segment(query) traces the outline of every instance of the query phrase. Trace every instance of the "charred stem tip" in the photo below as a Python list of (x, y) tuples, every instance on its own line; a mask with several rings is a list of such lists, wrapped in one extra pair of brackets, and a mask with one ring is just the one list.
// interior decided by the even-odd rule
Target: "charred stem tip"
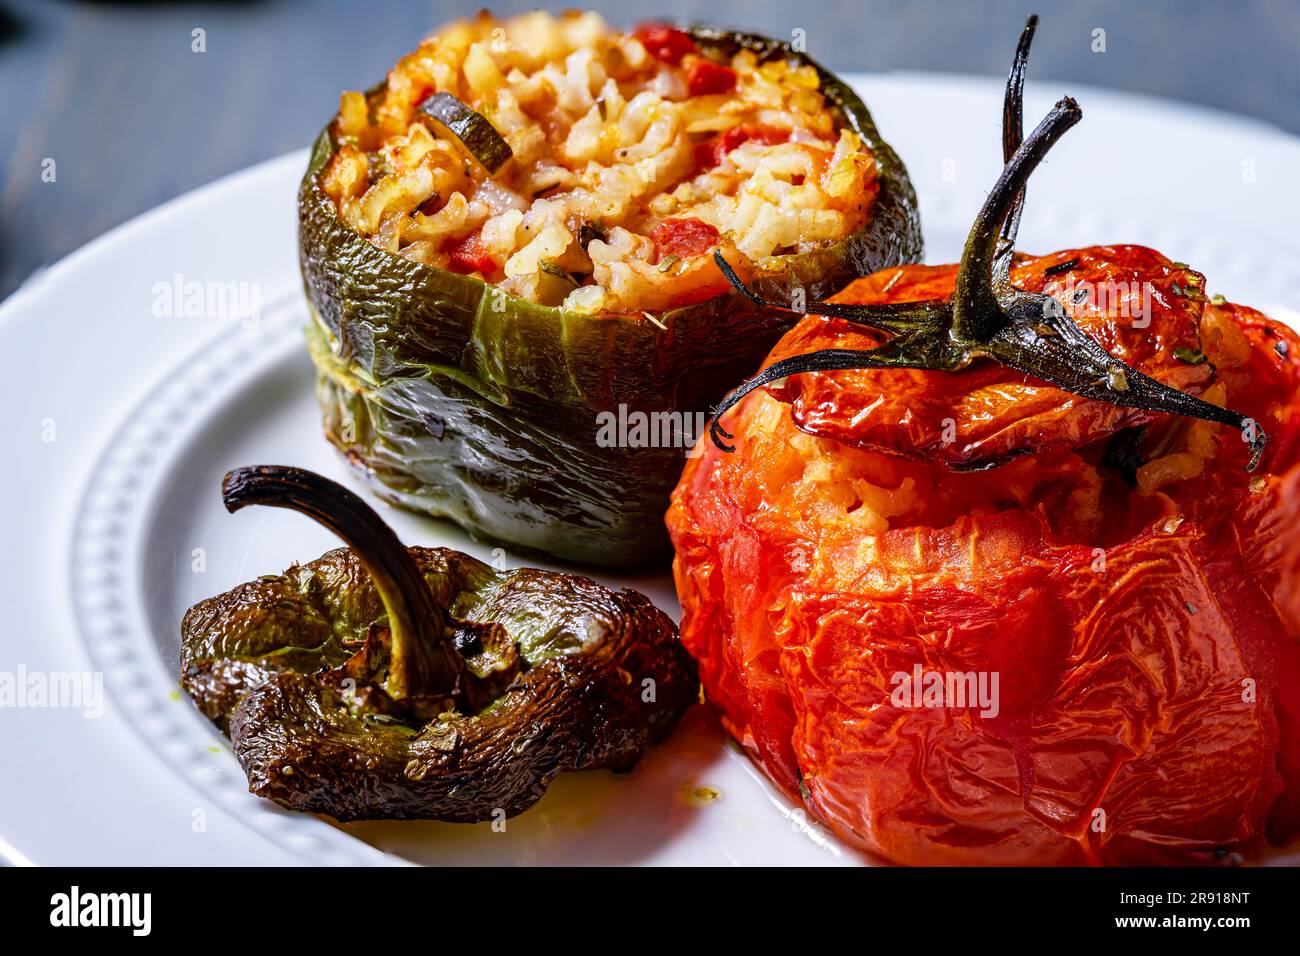
[(714, 250), (713, 258), (715, 263), (730, 285), (756, 305), (764, 308), (794, 312), (798, 314), (803, 314), (787, 305), (768, 301), (764, 299), (746, 285), (725, 258), (720, 248)]
[(719, 450), (729, 454), (734, 452), (737, 447), (733, 444), (728, 444), (727, 440), (735, 437), (721, 426), (719, 418), (721, 412), (715, 411), (714, 415), (710, 422), (709, 428), (710, 438), (713, 443)]
[[(1019, 160), (1019, 165), (1026, 167), (1025, 178), (1032, 172), (1059, 138), (1082, 119), (1083, 112), (1076, 99), (1066, 94), (1058, 100), (1034, 129), (1027, 136), (1016, 152), (1023, 150), (1027, 155)], [(1017, 158), (1014, 154), (1007, 167), (1017, 164)]]
[[(251, 505), (289, 508), (309, 516), (346, 538), (351, 531), (363, 531), (369, 539), (383, 539), (386, 545), (390, 542), (400, 545), (397, 537), (373, 508), (357, 495), (342, 485), (317, 473), (299, 467), (278, 465), (256, 465), (232, 469), (224, 475), (221, 488), (223, 504), (230, 514)], [(340, 520), (346, 521), (346, 528), (340, 525)]]
[(1069, 121), (1064, 123), (1062, 131), (1076, 124), (1082, 118), (1083, 112), (1077, 101), (1072, 96), (1065, 95), (1054, 106), (1053, 113), (1058, 111)]
[(250, 505), (261, 505), (285, 508), (303, 513), (329, 528), (345, 540), (363, 558), (378, 557), (380, 566), (399, 565), (402, 572), (411, 567), (409, 554), (396, 535), (373, 508), (353, 492), (336, 482), (312, 471), (290, 466), (258, 465), (236, 468), (226, 473), (222, 482), (222, 501), (227, 510), (232, 513)]
[(1010, 73), (1009, 80), (1018, 90), (1022, 87), (1029, 54), (1038, 23), (1038, 15), (1029, 15), (1018, 41)]
[(1072, 96), (1066, 95), (1059, 99), (1045, 116), (1017, 149), (1017, 155), (1023, 151), (1024, 156), (1014, 155), (1008, 162), (1003, 174), (1015, 179), (1015, 167), (1025, 167), (1024, 178), (1028, 176), (1060, 137), (1082, 119), (1083, 110)]
[[(223, 477), (221, 491), (223, 503), (228, 512), (233, 513), (247, 506), (279, 501), (285, 492), (291, 489), (298, 489), (314, 483), (310, 479), (325, 481), (318, 476), (292, 466), (260, 465), (236, 468), (229, 471)], [(340, 491), (347, 492), (340, 486), (336, 486)]]

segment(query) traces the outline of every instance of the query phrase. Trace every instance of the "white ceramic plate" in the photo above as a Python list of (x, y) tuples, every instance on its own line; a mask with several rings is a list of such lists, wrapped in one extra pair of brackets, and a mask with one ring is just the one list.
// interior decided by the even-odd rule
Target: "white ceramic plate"
[[(0, 557), (0, 606), (11, 625), (0, 632), (0, 673), (103, 672), (104, 705), (98, 718), (73, 708), (0, 708), (0, 854), (11, 861), (56, 864), (153, 863), (854, 863), (862, 858), (806, 824), (727, 743), (706, 711), (696, 708), (679, 731), (626, 778), (598, 773), (560, 779), (540, 804), (505, 828), (393, 823), (342, 826), (284, 811), (246, 794), (242, 773), (221, 738), (176, 691), (177, 624), (192, 602), (336, 545), (329, 534), (299, 515), (264, 509), (231, 517), (219, 506), (218, 483), (225, 469), (249, 463), (295, 463), (353, 483), (320, 434), (309, 367), (298, 333), (305, 318), (297, 279), (294, 196), (306, 155), (295, 153), (208, 186), (115, 230), (36, 278), (0, 307), (0, 375), (6, 383), (5, 456), (0, 468), (6, 550)], [(1064, 91), (1078, 96), (1086, 113), (1031, 184), (1020, 246), (1032, 251), (1107, 242), (1145, 242), (1208, 273), (1210, 289), (1294, 323), (1300, 270), (1293, 224), (1300, 207), (1300, 142), (1255, 122), (1113, 93), (1030, 85), (1027, 109), (1031, 124)], [(951, 261), (999, 167), (1000, 82), (898, 74), (856, 78), (883, 131), (904, 158), (920, 195), (929, 261)], [(168, 316), (163, 287), (191, 282), (244, 284), (258, 319)], [(492, 557), (453, 526), (383, 509), (405, 542), (448, 545)], [(643, 589), (674, 615), (678, 611), (669, 578), (604, 578)]]

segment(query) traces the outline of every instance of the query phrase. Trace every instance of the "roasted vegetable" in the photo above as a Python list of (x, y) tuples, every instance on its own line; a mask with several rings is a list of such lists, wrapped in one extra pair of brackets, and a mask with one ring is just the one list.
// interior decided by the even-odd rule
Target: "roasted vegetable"
[[(877, 319), (915, 314), (923, 302), (962, 305), (969, 265), (890, 269), (855, 282), (788, 333), (767, 361), (790, 376), (749, 391), (724, 421), (734, 452), (705, 441), (675, 492), (669, 514), (684, 641), (700, 664), (702, 683), (732, 732), (782, 789), (851, 844), (904, 864), (1211, 864), (1237, 860), (1269, 839), (1286, 843), (1300, 829), (1300, 338), (1257, 312), (1205, 296), (1203, 276), (1140, 246), (1110, 246), (1012, 258), (1013, 221), (998, 256), (1008, 268), (998, 296), (1048, 295), (1075, 321), (1054, 326), (1082, 370), (1118, 359), (1159, 383), (1154, 404), (1118, 404), (1104, 392), (1081, 398), (1075, 377), (1037, 377), (999, 353), (946, 371), (858, 362), (893, 343)], [(1273, 432), (1273, 442), (1218, 426), (1227, 406)], [(1194, 392), (1221, 413), (1168, 398), (1170, 385)], [(831, 371), (801, 373), (810, 356), (822, 356)], [(1082, 288), (1119, 294), (1075, 297)]]
[(629, 769), (649, 745), (666, 735), (698, 695), (695, 671), (669, 619), (638, 592), (609, 590), (584, 577), (527, 569), (501, 573), (464, 554), (446, 549), (403, 548), (381, 519), (355, 495), (318, 476), (289, 467), (239, 468), (226, 476), (222, 495), (231, 512), (253, 503), (294, 508), (327, 525), (352, 545), (276, 576), (265, 576), (193, 606), (182, 621), (182, 685), (205, 715), (227, 732), (253, 792), (288, 808), (327, 814), (337, 819), (418, 818), (471, 822), (515, 815), (536, 803), (557, 773), (570, 770)]
[[(567, 559), (613, 566), (649, 565), (666, 559), (669, 552), (661, 518), (688, 447), (726, 387), (751, 373), (791, 320), (788, 315), (756, 307), (716, 275), (718, 295), (668, 310), (592, 315), (522, 300), (475, 276), (454, 274), (383, 250), (347, 225), (321, 183), (325, 169), (342, 147), (334, 124), (318, 140), (299, 194), (301, 268), (313, 315), (309, 335), (326, 435), (391, 503), (451, 518), (478, 535)], [(902, 164), (880, 136), (858, 96), (814, 63), (822, 94), (875, 157), (877, 191), (866, 223), (848, 238), (794, 254), (763, 258), (748, 278), (762, 295), (788, 300), (796, 289), (813, 298), (828, 294), (856, 275), (920, 258), (921, 244), (915, 198)], [(812, 64), (804, 55), (761, 37), (697, 28), (688, 32), (701, 51), (719, 56), (748, 48), (766, 59)], [(560, 266), (539, 269), (536, 295), (555, 301), (573, 289)], [(607, 440), (601, 433), (609, 422), (643, 422), (641, 437)], [(491, 266), (470, 248), (456, 250), (457, 269), (477, 273)], [(602, 233), (597, 223), (582, 223), (583, 249)], [(659, 267), (684, 266), (666, 255)]]
[(419, 110), (453, 133), (460, 141), (468, 153), (490, 173), (496, 172), (512, 155), (511, 148), (486, 118), (449, 93), (437, 92), (420, 105)]

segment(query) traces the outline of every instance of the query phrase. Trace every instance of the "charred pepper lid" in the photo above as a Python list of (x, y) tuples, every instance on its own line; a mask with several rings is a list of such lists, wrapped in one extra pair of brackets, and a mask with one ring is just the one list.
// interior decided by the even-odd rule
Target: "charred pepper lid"
[(338, 819), (421, 818), (470, 822), (523, 812), (541, 797), (553, 776), (570, 770), (631, 768), (647, 747), (667, 734), (699, 694), (695, 668), (668, 617), (640, 593), (607, 588), (577, 575), (529, 569), (500, 571), (448, 549), (408, 549), (361, 498), (322, 476), (294, 467), (260, 466), (233, 470), (223, 480), (222, 499), (231, 512), (255, 503), (299, 511), (322, 523), (352, 545), (278, 575), (265, 576), (195, 605), (182, 621), (182, 684), (202, 711), (226, 731), (254, 792), (291, 809), (330, 814)]

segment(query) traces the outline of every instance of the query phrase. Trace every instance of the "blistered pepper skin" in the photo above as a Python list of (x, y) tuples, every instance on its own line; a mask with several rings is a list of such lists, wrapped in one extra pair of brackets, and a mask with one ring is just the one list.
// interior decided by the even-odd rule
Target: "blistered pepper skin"
[(497, 633), (494, 645), (478, 640), (463, 650), (470, 667), (516, 656), (522, 665), (506, 671), (487, 704), (414, 717), (374, 688), (363, 672), (348, 669), (391, 623), (372, 578), (355, 551), (342, 547), (279, 575), (264, 576), (194, 605), (181, 624), (181, 683), (199, 709), (227, 735), (255, 793), (291, 810), (327, 814), (341, 821), (372, 819), (429, 819), (467, 823), (513, 816), (532, 807), (561, 772), (597, 769), (629, 770), (649, 746), (666, 737), (699, 695), (695, 669), (667, 615), (636, 591), (609, 589), (581, 576), (524, 568), (503, 572), (450, 549), (413, 548), (409, 551), (437, 604), (474, 633)]
[[(1300, 831), (1300, 339), (1253, 310), (1206, 299), (1202, 277), (1146, 248), (1117, 245), (1018, 260), (1013, 282), (1061, 298), (1079, 325), (1134, 367), (1188, 392), (1227, 398), (1272, 435), (1260, 469), (1246, 473), (1250, 449), (1235, 430), (1089, 401), (990, 362), (956, 372), (858, 370), (798, 376), (751, 395), (725, 420), (737, 449), (730, 455), (703, 441), (674, 494), (667, 521), (677, 552), (674, 571), (683, 609), (682, 636), (728, 728), (777, 784), (846, 842), (898, 864), (1186, 864), (1231, 862)], [(953, 269), (907, 267), (858, 280), (837, 301), (905, 302), (951, 294)], [(996, 706), (917, 706), (894, 692), (919, 673), (997, 675)], [(880, 336), (842, 321), (809, 315), (787, 334), (767, 361), (824, 348), (869, 348)], [(1073, 302), (1065, 285), (1134, 283), (1149, 305), (1146, 317)], [(1122, 462), (1125, 447), (1147, 448), (1148, 458)]]

